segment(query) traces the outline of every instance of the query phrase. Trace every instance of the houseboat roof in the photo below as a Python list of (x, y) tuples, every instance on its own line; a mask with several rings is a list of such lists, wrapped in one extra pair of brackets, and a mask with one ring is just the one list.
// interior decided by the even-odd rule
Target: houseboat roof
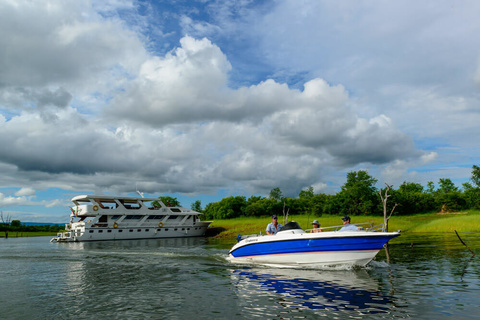
[(87, 201), (90, 199), (98, 200), (102, 201), (109, 200), (114, 200), (135, 201), (139, 200), (144, 201), (161, 201), (160, 199), (156, 198), (150, 198), (134, 197), (118, 196), (98, 195), (78, 195), (80, 196), (76, 196), (70, 201)]

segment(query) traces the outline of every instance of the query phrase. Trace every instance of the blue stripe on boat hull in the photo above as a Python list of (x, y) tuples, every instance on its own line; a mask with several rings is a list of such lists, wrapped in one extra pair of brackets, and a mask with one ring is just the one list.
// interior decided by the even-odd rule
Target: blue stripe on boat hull
[(257, 242), (248, 244), (231, 251), (230, 254), (235, 258), (243, 257), (265, 255), (273, 255), (299, 253), (325, 252), (340, 251), (378, 251), (391, 239), (397, 235), (389, 236), (380, 235), (378, 236), (366, 236), (344, 237), (321, 238), (288, 240), (265, 242)]

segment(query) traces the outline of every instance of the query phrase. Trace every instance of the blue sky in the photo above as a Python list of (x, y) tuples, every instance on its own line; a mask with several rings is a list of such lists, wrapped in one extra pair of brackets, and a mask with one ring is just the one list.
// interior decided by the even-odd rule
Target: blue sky
[(382, 1), (122, 1), (22, 1), (0, 0), (0, 167), (0, 210), (22, 221), (47, 222), (67, 222), (71, 197), (80, 194), (103, 194), (134, 195), (136, 187), (149, 196), (173, 195), (186, 207), (198, 199), (204, 205), (230, 195), (265, 195), (278, 186), (286, 196), (296, 196), (303, 189), (313, 185), (315, 192), (335, 193), (345, 181), (346, 172), (363, 169), (379, 180), (379, 187), (386, 183), (397, 186), (405, 181), (422, 183), (449, 177), (459, 186), (470, 179), (472, 165), (479, 165), (480, 102), (480, 23), (477, 17), (480, 5), (473, 1), (404, 1), (395, 3)]

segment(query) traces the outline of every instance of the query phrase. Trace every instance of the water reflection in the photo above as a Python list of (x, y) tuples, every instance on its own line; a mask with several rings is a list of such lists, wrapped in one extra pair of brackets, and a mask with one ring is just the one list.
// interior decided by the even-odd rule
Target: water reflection
[(133, 249), (137, 250), (142, 249), (148, 249), (164, 247), (172, 247), (177, 248), (197, 246), (201, 246), (206, 244), (207, 240), (202, 237), (191, 237), (187, 238), (176, 238), (154, 239), (145, 239), (113, 241), (101, 241), (83, 242), (61, 243), (55, 244), (64, 247), (68, 247), (68, 249), (77, 250), (86, 250), (99, 249), (103, 250), (108, 249)]
[[(273, 311), (272, 317), (293, 310), (310, 310), (315, 313), (331, 315), (335, 314), (347, 317), (369, 314), (389, 312), (392, 301), (388, 295), (384, 295), (379, 289), (379, 283), (369, 275), (366, 270), (334, 270), (330, 271), (287, 269), (248, 269), (232, 271), (232, 281), (237, 291), (238, 296), (243, 300), (244, 306), (252, 315), (263, 316)], [(266, 299), (275, 303), (265, 303)]]

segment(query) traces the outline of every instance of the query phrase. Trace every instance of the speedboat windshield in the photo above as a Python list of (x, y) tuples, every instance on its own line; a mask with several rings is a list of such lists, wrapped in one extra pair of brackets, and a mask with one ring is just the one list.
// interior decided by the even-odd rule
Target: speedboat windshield
[(279, 231), (292, 230), (298, 229), (302, 230), (302, 229), (297, 222), (293, 221), (290, 221), (279, 230)]

